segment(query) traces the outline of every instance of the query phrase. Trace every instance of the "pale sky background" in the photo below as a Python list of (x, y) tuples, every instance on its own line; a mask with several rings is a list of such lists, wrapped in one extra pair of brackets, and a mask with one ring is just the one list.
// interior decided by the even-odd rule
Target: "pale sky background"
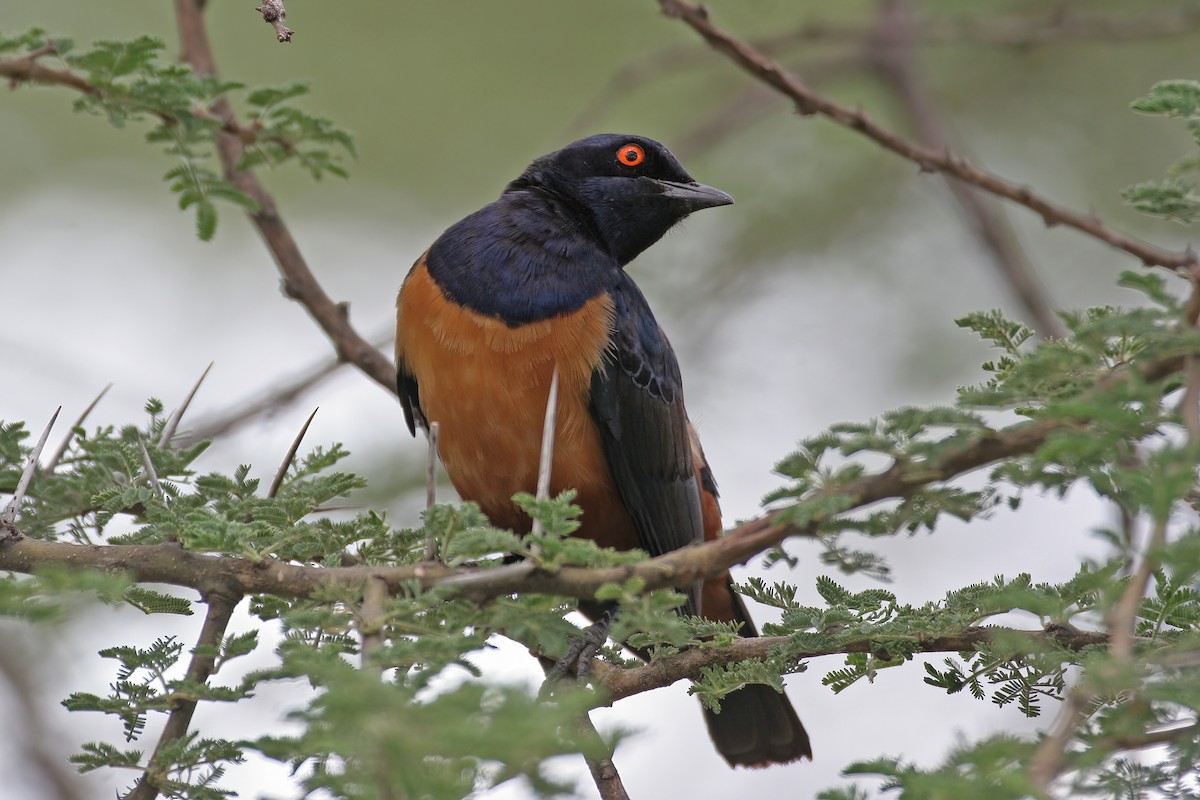
[[(703, 152), (680, 155), (696, 179), (731, 191), (738, 204), (696, 215), (630, 267), (679, 353), (690, 408), (721, 486), (726, 522), (755, 516), (761, 496), (779, 484), (769, 468), (801, 439), (841, 420), (862, 420), (903, 404), (950, 402), (956, 386), (980, 380), (987, 351), (952, 322), (972, 310), (1014, 306), (967, 233), (939, 180), (820, 120), (800, 120), (781, 103), (774, 113)], [(704, 115), (750, 84), (717, 56), (697, 69), (637, 83), (586, 132), (566, 130), (618, 67), (665, 47), (695, 44), (694, 35), (635, 0), (605, 4), (455, 3), (384, 5), (365, 12), (295, 5), (287, 22), (299, 32), (293, 46), (280, 48), (249, 8), (210, 2), (217, 57), (225, 77), (270, 84), (301, 77), (315, 84), (306, 106), (358, 133), (361, 154), (349, 180), (312, 184), (288, 168), (263, 176), (328, 294), (349, 303), (358, 330), (373, 335), (390, 324), (394, 292), (410, 263), (447, 225), (489, 200), (533, 158), (583, 133), (614, 129), (680, 141)], [(109, 382), (115, 383), (90, 423), (140, 423), (147, 396), (177, 405), (210, 360), (216, 364), (188, 416), (197, 421), (330, 356), (330, 347), (300, 308), (281, 297), (273, 263), (246, 222), (224, 207), (216, 241), (200, 244), (159, 178), (172, 162), (140, 141), (140, 128), (115, 132), (100, 118), (72, 114), (66, 90), (6, 92), (0, 100), (0, 279), (7, 298), (0, 347), (7, 356), (0, 417), (39, 429), (57, 404), (69, 421)], [(1199, 36), (1146, 43), (1065, 46), (1047, 49), (928, 48), (921, 59), (947, 116), (981, 162), (1076, 209), (1095, 208), (1115, 225), (1177, 247), (1188, 231), (1140, 218), (1119, 203), (1122, 186), (1158, 176), (1188, 149), (1181, 127), (1131, 114), (1127, 104), (1158, 80), (1197, 74)], [(845, 764), (890, 753), (931, 765), (964, 738), (1046, 723), (924, 686), (920, 662), (889, 671), (836, 697), (819, 680), (842, 660), (825, 657), (788, 681), (788, 690), (813, 738), (816, 762), (751, 772), (730, 770), (709, 745), (697, 702), (679, 685), (625, 701), (595, 718), (643, 730), (616, 752), (616, 762), (632, 797), (807, 797), (837, 782)], [(871, 543), (890, 557), (900, 601), (918, 605), (968, 583), (1030, 570), (1037, 581), (1063, 580), (1102, 546), (1088, 531), (1111, 521), (1109, 509), (1081, 491), (1063, 500), (1029, 497), (1018, 514), (999, 509), (986, 521)], [(307, 444), (343, 442), (354, 455), (343, 465), (371, 479), (370, 499), (398, 526), (413, 523), (422, 498), (399, 488), (424, 457), (425, 442), (409, 439), (394, 398), (348, 369), (297, 404), (213, 445), (196, 468), (228, 471), (244, 462), (268, 480), (308, 412), (321, 406)], [(71, 691), (103, 691), (115, 672), (95, 650), (132, 639), (148, 642), (168, 628), (192, 643), (204, 614), (191, 618), (145, 617), (132, 609), (87, 608), (61, 630), (31, 637), (4, 626), (5, 647), (26, 647), (63, 755), (98, 737), (123, 747), (118, 721), (64, 711), (57, 703)], [(1067, 230), (1045, 231), (1033, 215), (1008, 209), (1031, 261), (1061, 306), (1134, 301), (1112, 282), (1135, 262)], [(167, 4), (5, 1), (0, 32), (38, 24), (85, 41), (155, 31), (174, 48)], [(273, 729), (308, 697), (304, 686), (277, 685), (243, 708), (200, 710), (196, 721), (207, 734), (240, 736)], [(789, 31), (830, 3), (715, 2), (716, 19), (741, 34)], [(282, 767), (254, 760), (228, 772), (227, 784), (245, 798), (294, 796)], [(851, 76), (822, 88), (890, 124), (891, 103), (869, 79)], [(517, 647), (480, 659), (487, 680), (538, 683), (541, 670)], [(741, 570), (795, 583), (816, 603), (817, 546), (798, 541), (796, 570)], [(928, 3), (932, 12), (1010, 15), (1039, 3)], [(89, 796), (110, 797), (129, 777), (101, 772), (84, 777)], [(14, 740), (0, 736), (0, 775), (23, 775)], [(559, 760), (587, 798), (596, 794), (580, 759)], [(43, 789), (4, 778), (0, 798), (38, 798)], [(0, 694), (0, 731), (19, 724), (11, 699)], [(268, 646), (219, 681), (266, 662)], [(491, 796), (520, 800), (527, 790), (512, 783)], [(869, 2), (838, 7), (849, 19), (870, 11)], [(838, 578), (856, 589), (876, 584), (866, 578)], [(239, 613), (233, 630), (257, 624)]]

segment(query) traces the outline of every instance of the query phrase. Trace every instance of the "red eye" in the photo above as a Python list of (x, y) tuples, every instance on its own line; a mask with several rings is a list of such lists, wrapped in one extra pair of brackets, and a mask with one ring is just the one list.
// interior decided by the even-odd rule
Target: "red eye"
[(645, 158), (645, 154), (642, 148), (635, 144), (628, 144), (621, 147), (617, 153), (617, 158), (620, 163), (626, 166), (636, 166), (642, 163)]

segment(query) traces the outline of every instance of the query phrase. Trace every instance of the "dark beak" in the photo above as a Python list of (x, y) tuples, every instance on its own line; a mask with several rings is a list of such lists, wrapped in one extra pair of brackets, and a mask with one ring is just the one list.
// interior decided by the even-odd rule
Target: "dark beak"
[(662, 195), (680, 201), (691, 211), (707, 208), (733, 204), (735, 200), (728, 194), (713, 187), (697, 183), (684, 183), (662, 180), (654, 180), (662, 189)]

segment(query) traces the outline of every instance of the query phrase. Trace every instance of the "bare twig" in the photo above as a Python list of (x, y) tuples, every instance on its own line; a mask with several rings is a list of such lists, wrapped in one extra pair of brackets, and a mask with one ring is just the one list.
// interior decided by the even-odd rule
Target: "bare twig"
[[(923, 144), (929, 149), (946, 150), (950, 144), (950, 138), (941, 115), (914, 61), (914, 14), (908, 0), (882, 0), (878, 22), (872, 36), (867, 39), (866, 57), (874, 70), (894, 91)], [(989, 255), (997, 273), (1022, 305), (1037, 330), (1045, 337), (1062, 338), (1067, 332), (1027, 260), (1008, 221), (992, 201), (970, 185), (950, 178), (943, 173), (950, 191), (964, 213), (969, 228)]]
[(267, 498), (275, 498), (294, 460), (300, 445), (319, 409), (317, 406), (311, 413), (294, 439), (274, 478), (267, 494)]
[(214, 362), (210, 362), (196, 382), (178, 409), (173, 412), (164, 428), (158, 444), (159, 449), (168, 448), (183, 417), (203, 382), (213, 367)]
[(788, 73), (762, 53), (713, 24), (705, 8), (684, 0), (657, 0), (665, 15), (683, 20), (713, 47), (753, 76), (791, 99), (799, 113), (806, 115), (821, 115), (844, 127), (861, 133), (885, 148), (913, 162), (924, 172), (936, 172), (948, 175), (1028, 208), (1040, 215), (1047, 226), (1066, 225), (1136, 257), (1145, 264), (1177, 269), (1189, 269), (1200, 264), (1200, 258), (1193, 250), (1171, 251), (1118, 232), (1104, 224), (1095, 213), (1083, 214), (1053, 203), (1037, 194), (1034, 190), (981, 170), (951, 152), (919, 145), (882, 127), (863, 112), (846, 108), (812, 90), (797, 77)]
[(286, 17), (286, 12), (283, 0), (264, 0), (263, 5), (254, 9), (262, 14), (264, 21), (272, 25), (276, 33), (278, 42), (282, 43), (291, 42), (294, 31), (284, 26), (283, 21)]
[[(177, 437), (184, 447), (201, 440), (214, 438), (237, 430), (261, 416), (276, 414), (301, 398), (348, 363), (335, 356), (324, 360), (288, 378), (277, 381), (272, 389), (251, 399), (239, 400), (226, 409), (201, 419)], [(372, 337), (372, 343), (379, 347), (394, 337), (390, 331), (386, 337)]]
[(74, 430), (82, 426), (90, 414), (114, 384), (108, 383), (83, 411), (70, 428), (58, 447), (50, 457), (42, 472), (47, 475), (53, 472), (67, 451), (74, 436)]
[[(188, 682), (203, 685), (216, 670), (216, 656), (234, 610), (241, 599), (241, 595), (212, 592), (204, 597), (208, 605), (208, 611), (185, 677)], [(160, 757), (165, 748), (186, 734), (197, 705), (197, 699), (179, 698), (175, 702), (145, 771), (132, 791), (126, 796), (128, 800), (154, 800), (168, 776), (170, 765), (160, 763)]]
[[(612, 759), (612, 750), (600, 735), (590, 717), (585, 711), (577, 721), (577, 726), (584, 740), (584, 758), (602, 800), (630, 800), (626, 791), (620, 776)], [(587, 750), (593, 750), (604, 754), (599, 757), (588, 755)]]
[(31, 453), (10, 501), (0, 513), (0, 541), (19, 535), (14, 526), (19, 517), (22, 504), (26, 493), (34, 475), (38, 470), (39, 459), (52, 428), (61, 410), (61, 405), (55, 411), (43, 431)]
[[(772, 112), (780, 109), (784, 101), (768, 87), (753, 84), (710, 111), (687, 132), (673, 139), (672, 150), (685, 161), (721, 142), (737, 131), (744, 130)], [(824, 83), (864, 66), (864, 59), (858, 54), (807, 60), (795, 70), (804, 74), (813, 83)]]
[[(440, 427), (440, 422), (432, 421), (429, 426), (428, 435), (428, 454), (426, 480), (426, 510), (432, 509), (436, 502), (436, 469), (438, 453), (438, 442)], [(424, 555), (425, 561), (434, 561), (437, 556), (437, 540), (434, 534), (430, 533), (426, 541)]]

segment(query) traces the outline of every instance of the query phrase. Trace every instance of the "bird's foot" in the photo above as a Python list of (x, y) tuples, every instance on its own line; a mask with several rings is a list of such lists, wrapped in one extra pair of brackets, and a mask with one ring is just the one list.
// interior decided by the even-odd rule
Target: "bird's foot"
[(605, 612), (602, 617), (569, 641), (566, 653), (552, 666), (546, 670), (546, 678), (540, 691), (543, 696), (548, 695), (554, 684), (565, 678), (573, 672), (582, 683), (589, 677), (591, 661), (607, 640), (612, 619), (612, 612)]

